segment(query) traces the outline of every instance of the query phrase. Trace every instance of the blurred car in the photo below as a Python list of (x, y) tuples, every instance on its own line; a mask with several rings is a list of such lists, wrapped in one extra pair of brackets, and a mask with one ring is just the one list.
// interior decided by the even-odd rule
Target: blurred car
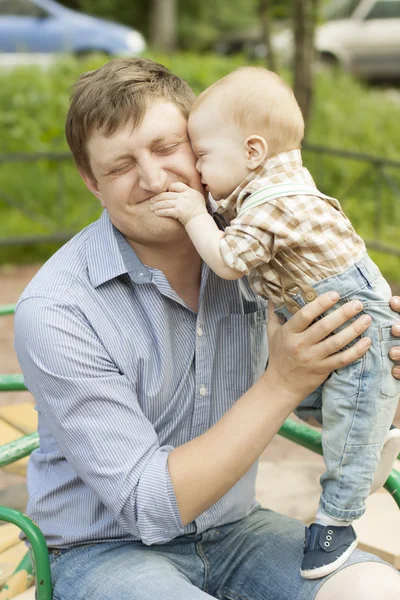
[(327, 9), (327, 23), (316, 28), (315, 46), (321, 58), (327, 61), (338, 63), (354, 74), (367, 79), (400, 79), (400, 0), (343, 0), (339, 2), (332, 2)]
[[(318, 57), (325, 63), (341, 65), (345, 70), (366, 79), (384, 79), (391, 80), (400, 79), (400, 0), (332, 0), (323, 11), (325, 23), (316, 27), (314, 42)], [(240, 51), (246, 52), (253, 56), (266, 56), (266, 49), (262, 45), (261, 29), (257, 29), (223, 38), (216, 46), (216, 50), (225, 54)], [(279, 61), (288, 64), (293, 60), (293, 36), (290, 28), (286, 28), (272, 36), (272, 46)]]
[(111, 55), (135, 55), (143, 51), (146, 46), (143, 36), (138, 32), (122, 25), (73, 11), (52, 0), (0, 0), (0, 53), (35, 53), (39, 54), (56, 53), (72, 53), (76, 55), (82, 55), (94, 52), (99, 52)]

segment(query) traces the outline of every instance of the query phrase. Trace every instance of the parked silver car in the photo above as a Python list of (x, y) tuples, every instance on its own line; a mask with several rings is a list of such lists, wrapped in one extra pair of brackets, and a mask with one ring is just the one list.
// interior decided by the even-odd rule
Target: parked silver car
[(319, 54), (323, 59), (338, 62), (347, 70), (359, 76), (370, 79), (384, 78), (391, 79), (400, 79), (400, 0), (337, 0), (329, 5), (327, 9), (327, 23), (316, 28), (315, 46)]
[[(331, 64), (338, 64), (351, 73), (366, 79), (400, 79), (400, 0), (332, 0), (326, 5), (322, 15), (324, 23), (316, 27), (315, 36), (315, 46), (318, 57)], [(215, 48), (218, 53), (231, 54), (237, 52), (244, 52), (252, 56), (264, 58), (267, 54), (260, 27), (256, 27), (245, 32), (237, 32), (221, 38)], [(284, 26), (283, 30), (272, 35), (272, 45), (279, 62), (290, 64), (293, 57), (293, 36), (291, 28)]]

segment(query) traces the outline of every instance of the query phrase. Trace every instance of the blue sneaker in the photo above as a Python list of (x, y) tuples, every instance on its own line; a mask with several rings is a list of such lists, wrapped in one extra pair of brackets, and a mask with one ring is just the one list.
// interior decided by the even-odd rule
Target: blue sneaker
[(344, 564), (351, 554), (357, 545), (357, 539), (355, 531), (351, 525), (345, 526), (324, 526), (316, 523), (312, 523), (309, 528), (305, 529), (304, 557), (301, 567), (300, 573), (303, 578), (310, 579), (315, 579), (323, 577), (331, 573)]

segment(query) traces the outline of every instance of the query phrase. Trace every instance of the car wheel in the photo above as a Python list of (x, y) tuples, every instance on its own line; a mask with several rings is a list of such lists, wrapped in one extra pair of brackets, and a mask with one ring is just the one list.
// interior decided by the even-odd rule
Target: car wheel
[(75, 57), (80, 60), (85, 60), (94, 56), (100, 56), (105, 58), (111, 56), (110, 53), (105, 50), (95, 49), (83, 49), (85, 50), (80, 50), (74, 53)]
[(318, 58), (319, 58), (319, 62), (323, 67), (332, 69), (336, 69), (339, 65), (339, 61), (337, 57), (331, 53), (325, 52), (320, 52)]

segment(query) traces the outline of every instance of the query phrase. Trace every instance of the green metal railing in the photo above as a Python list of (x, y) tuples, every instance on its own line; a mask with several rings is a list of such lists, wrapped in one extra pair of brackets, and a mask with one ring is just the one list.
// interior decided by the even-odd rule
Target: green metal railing
[(0, 316), (14, 314), (15, 310), (15, 305), (11, 304), (7, 305), (0, 306)]
[[(48, 552), (46, 541), (38, 526), (26, 515), (19, 511), (12, 509), (0, 506), (0, 521), (4, 521), (15, 525), (24, 532), (30, 542), (35, 566), (36, 589), (37, 593), (37, 600), (52, 600), (52, 586), (51, 573)], [(28, 576), (30, 571), (29, 558), (29, 553), (18, 566), (10, 580), (3, 586), (2, 591), (10, 589), (12, 577), (21, 570), (25, 570)]]
[[(100, 207), (96, 199), (80, 186), (79, 176), (73, 164), (70, 152), (39, 152), (30, 153), (0, 154), (0, 203), (12, 211), (16, 211), (25, 222), (33, 225), (32, 233), (20, 233), (0, 235), (0, 248), (5, 247), (46, 243), (61, 243), (68, 240), (91, 220), (98, 217)], [(368, 154), (327, 147), (304, 142), (302, 146), (307, 167), (310, 160), (315, 164), (312, 169), (317, 185), (327, 194), (332, 184), (332, 178), (336, 182), (336, 174), (340, 172), (341, 190), (341, 200), (347, 214), (346, 198), (351, 196), (357, 198), (364, 208), (367, 200), (374, 203), (373, 215), (369, 215), (372, 231), (366, 242), (369, 249), (400, 257), (400, 246), (387, 244), (384, 240), (386, 231), (383, 226), (385, 219), (390, 213), (390, 223), (400, 222), (400, 162)], [(44, 172), (47, 180), (52, 182), (54, 196), (42, 209), (38, 209), (39, 202), (32, 202), (32, 195), (23, 190), (19, 184), (17, 168), (15, 176), (16, 186), (10, 184), (8, 171), (15, 166), (23, 165), (25, 169), (36, 169), (39, 178)], [(342, 176), (343, 169), (337, 169), (335, 158), (345, 165), (351, 165), (351, 169)], [(86, 194), (84, 202), (76, 203), (76, 197), (82, 198), (82, 194)], [(1, 178), (5, 166), (5, 178)], [(366, 218), (365, 209), (362, 218)]]

